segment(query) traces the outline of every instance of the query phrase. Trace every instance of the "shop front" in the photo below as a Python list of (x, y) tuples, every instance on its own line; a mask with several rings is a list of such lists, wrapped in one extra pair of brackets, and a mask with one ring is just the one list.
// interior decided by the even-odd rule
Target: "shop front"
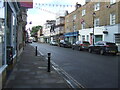
[(72, 32), (66, 33), (64, 34), (65, 40), (70, 42), (71, 44), (75, 43), (78, 39), (79, 32), (77, 30), (76, 32)]

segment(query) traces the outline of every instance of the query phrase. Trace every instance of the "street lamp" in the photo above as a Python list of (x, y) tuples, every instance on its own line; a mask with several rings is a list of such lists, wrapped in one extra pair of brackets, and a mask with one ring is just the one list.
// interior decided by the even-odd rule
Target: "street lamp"
[(93, 14), (93, 46), (94, 44), (94, 19), (96, 14), (95, 13), (94, 11)]
[(75, 23), (74, 25), (75, 21), (74, 19), (73, 22), (73, 39), (72, 43), (74, 43), (74, 38), (75, 26), (74, 27)]

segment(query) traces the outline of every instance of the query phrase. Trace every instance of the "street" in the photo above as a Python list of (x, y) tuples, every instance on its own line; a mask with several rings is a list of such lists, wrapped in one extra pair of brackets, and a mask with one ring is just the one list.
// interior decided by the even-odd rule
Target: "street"
[(35, 47), (36, 45), (37, 47), (39, 52), (46, 57), (47, 57), (47, 53), (50, 52), (51, 54), (51, 60), (54, 62), (66, 72), (78, 82), (83, 86), (86, 88), (117, 88), (118, 86), (118, 58), (120, 58), (120, 56), (106, 55), (101, 55), (94, 53), (90, 53), (86, 51), (81, 51), (73, 50), (70, 48), (65, 48), (57, 46), (52, 46), (48, 44), (34, 43), (34, 41), (31, 45)]

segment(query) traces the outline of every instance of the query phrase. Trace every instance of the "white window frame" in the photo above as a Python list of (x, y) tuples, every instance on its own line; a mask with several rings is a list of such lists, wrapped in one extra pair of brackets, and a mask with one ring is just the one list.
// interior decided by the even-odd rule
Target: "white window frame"
[(110, 4), (112, 4), (116, 3), (116, 0), (110, 0)]
[(74, 23), (73, 27), (73, 31), (76, 31), (76, 25)]
[(76, 14), (73, 15), (73, 20), (77, 19), (76, 18)]
[(86, 10), (84, 8), (82, 11), (82, 16), (84, 16), (86, 14)]
[(100, 3), (99, 2), (95, 4), (94, 7), (94, 11), (96, 11), (100, 10)]
[(82, 35), (82, 41), (85, 41), (85, 35)]
[(83, 30), (84, 28), (85, 30), (85, 22), (84, 22), (81, 24)]
[(69, 20), (69, 19), (66, 20), (68, 24)]
[(87, 37), (87, 41), (89, 41), (89, 35), (85, 36)]
[(116, 15), (113, 13), (111, 14), (110, 15), (110, 25), (112, 25), (117, 24), (114, 22), (116, 22), (115, 18), (116, 20)]
[(98, 19), (97, 17), (94, 21), (94, 27), (99, 27), (100, 23), (99, 17)]

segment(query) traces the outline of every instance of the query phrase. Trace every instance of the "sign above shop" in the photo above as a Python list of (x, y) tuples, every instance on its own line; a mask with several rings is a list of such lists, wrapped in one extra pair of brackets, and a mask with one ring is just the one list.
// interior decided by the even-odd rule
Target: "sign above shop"
[(33, 2), (20, 2), (20, 6), (26, 8), (33, 8)]

